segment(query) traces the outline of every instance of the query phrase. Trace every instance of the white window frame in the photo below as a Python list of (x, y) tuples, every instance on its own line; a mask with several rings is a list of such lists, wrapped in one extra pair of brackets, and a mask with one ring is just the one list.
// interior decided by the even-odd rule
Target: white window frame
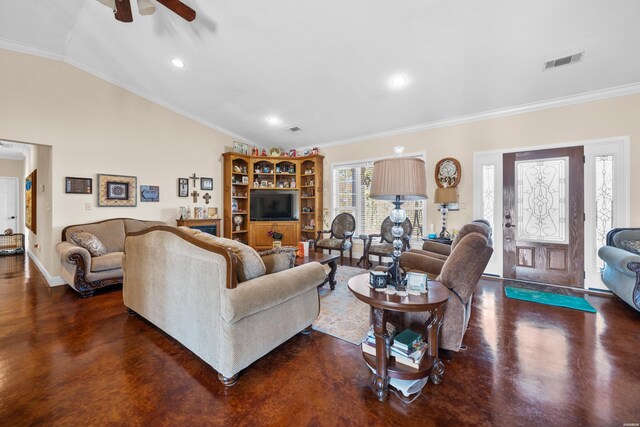
[(495, 261), (491, 259), (484, 273), (502, 276), (503, 264), (503, 205), (502, 201), (503, 177), (503, 166), (502, 162), (503, 154), (508, 153), (577, 146), (583, 146), (585, 159), (584, 180), (584, 203), (585, 213), (584, 234), (585, 288), (606, 289), (599, 275), (594, 272), (597, 261), (595, 235), (595, 216), (591, 213), (595, 211), (595, 157), (601, 155), (614, 154), (614, 208), (613, 227), (629, 227), (630, 213), (630, 140), (628, 136), (536, 146), (520, 147), (502, 150), (474, 152), (474, 161), (473, 208), (474, 218), (483, 218), (482, 191), (482, 166), (487, 165), (494, 165), (496, 192), (494, 212), (495, 212), (493, 236)]
[[(351, 167), (360, 167), (364, 164), (391, 157), (392, 155), (388, 156), (371, 158), (357, 159), (349, 161), (331, 163), (331, 174), (332, 180), (331, 187), (332, 191), (331, 200), (331, 221), (336, 215), (336, 210), (338, 207), (337, 199), (338, 195), (337, 187), (338, 183), (337, 176), (337, 169), (353, 166)], [(416, 157), (425, 161), (425, 177), (426, 175), (426, 169), (427, 155), (425, 151), (402, 154), (404, 155), (401, 157)], [(422, 236), (426, 238), (427, 210), (426, 208), (427, 204), (426, 199), (422, 211), (423, 220), (422, 227)], [(356, 213), (363, 209), (360, 193), (360, 186), (357, 187), (356, 192), (357, 200)], [(389, 212), (391, 212), (393, 205), (389, 202)], [(354, 240), (354, 244), (359, 243)], [(353, 215), (357, 217), (359, 215)], [(357, 253), (357, 250), (353, 252)]]

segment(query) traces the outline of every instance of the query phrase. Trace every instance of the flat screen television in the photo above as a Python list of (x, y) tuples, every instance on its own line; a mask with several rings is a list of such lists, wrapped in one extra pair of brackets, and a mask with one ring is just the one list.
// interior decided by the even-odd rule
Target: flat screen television
[(298, 195), (294, 192), (272, 191), (267, 190), (263, 191), (252, 190), (250, 194), (250, 217), (251, 221), (286, 221), (297, 220), (296, 215), (295, 205)]

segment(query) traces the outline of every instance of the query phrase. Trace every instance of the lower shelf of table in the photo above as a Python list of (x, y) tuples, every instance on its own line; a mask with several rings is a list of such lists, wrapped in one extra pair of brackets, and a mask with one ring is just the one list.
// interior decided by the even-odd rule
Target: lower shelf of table
[[(405, 380), (415, 380), (427, 377), (431, 372), (435, 357), (426, 355), (422, 358), (419, 370), (395, 362), (394, 358), (390, 358), (387, 364), (387, 377)], [(363, 353), (363, 357), (368, 366), (372, 368), (375, 372), (376, 368), (376, 357), (367, 353)]]

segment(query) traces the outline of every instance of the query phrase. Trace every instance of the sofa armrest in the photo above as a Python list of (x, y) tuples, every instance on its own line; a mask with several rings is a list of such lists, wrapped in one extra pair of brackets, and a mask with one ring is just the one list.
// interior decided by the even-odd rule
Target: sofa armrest
[(86, 271), (90, 271), (91, 261), (91, 256), (89, 252), (85, 249), (81, 247), (70, 243), (66, 241), (56, 244), (56, 251), (60, 257), (62, 262), (66, 262), (72, 264), (78, 264), (73, 258), (72, 260), (72, 255), (77, 254), (83, 258), (86, 269)]
[(228, 323), (234, 323), (248, 316), (268, 309), (285, 302), (314, 288), (324, 282), (326, 275), (324, 267), (316, 261), (308, 264), (271, 274), (266, 275), (240, 283), (235, 289), (225, 289), (222, 294), (221, 309), (221, 317)]
[(635, 277), (636, 273), (629, 268), (629, 263), (640, 263), (640, 256), (626, 250), (612, 246), (603, 246), (598, 251), (598, 256), (610, 267), (628, 276)]
[(423, 242), (422, 250), (446, 256), (449, 256), (451, 253), (451, 245), (449, 245), (437, 242), (429, 241), (428, 240)]

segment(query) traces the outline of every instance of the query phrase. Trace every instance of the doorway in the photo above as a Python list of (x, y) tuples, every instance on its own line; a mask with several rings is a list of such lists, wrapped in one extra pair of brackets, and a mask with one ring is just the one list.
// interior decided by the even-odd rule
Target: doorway
[(4, 233), (4, 231), (10, 228), (13, 232), (18, 233), (19, 196), (18, 177), (0, 177), (0, 233)]
[[(474, 153), (473, 184), (473, 219), (484, 218), (491, 223), (493, 232), (494, 253), (484, 273), (501, 277), (504, 273), (503, 232), (514, 228), (505, 226), (507, 220), (503, 200), (503, 154), (522, 152), (532, 152), (558, 148), (583, 147), (584, 152), (583, 171), (583, 198), (584, 202), (583, 243), (584, 276), (582, 287), (590, 289), (607, 289), (600, 277), (600, 270), (604, 265), (597, 255), (598, 248), (606, 244), (606, 235), (609, 230), (618, 227), (628, 227), (630, 223), (630, 142), (628, 137), (616, 137), (604, 139), (570, 142), (550, 145), (526, 147)], [(524, 257), (532, 253), (524, 251), (520, 255)], [(556, 257), (563, 255), (557, 252), (550, 254)], [(564, 262), (564, 258), (553, 263)]]
[(584, 284), (584, 151), (582, 146), (512, 153), (504, 153), (503, 158), (503, 278), (520, 279), (582, 288)]

